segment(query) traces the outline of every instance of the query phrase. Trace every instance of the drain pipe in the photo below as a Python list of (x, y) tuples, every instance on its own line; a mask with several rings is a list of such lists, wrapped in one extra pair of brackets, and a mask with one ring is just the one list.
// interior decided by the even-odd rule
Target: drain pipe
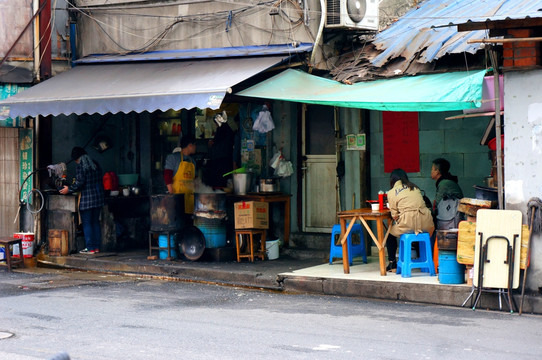
[(321, 18), (319, 27), (317, 35), (311, 55), (309, 65), (309, 73), (312, 73), (312, 70), (314, 66), (314, 63), (316, 55), (315, 50), (319, 48), (319, 45), (322, 39), (325, 22), (325, 20), (327, 16), (327, 10), (325, 2), (325, 0), (320, 0), (321, 12)]
[(76, 23), (72, 22), (70, 22), (70, 41), (71, 61), (71, 66), (73, 67), (75, 66), (74, 62), (77, 60), (76, 51), (76, 27)]
[(34, 15), (34, 37), (33, 41), (34, 59), (33, 64), (34, 62), (34, 67), (35, 81), (38, 82), (40, 81), (40, 33), (39, 16), (37, 16), (39, 8), (39, 0), (33, 0), (32, 11)]

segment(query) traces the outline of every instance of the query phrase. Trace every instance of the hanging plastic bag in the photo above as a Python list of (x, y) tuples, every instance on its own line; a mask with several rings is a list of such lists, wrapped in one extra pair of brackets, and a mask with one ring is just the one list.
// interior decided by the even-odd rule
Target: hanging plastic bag
[(275, 171), (275, 176), (286, 177), (291, 176), (293, 173), (293, 166), (291, 162), (284, 159), (281, 159)]
[(279, 164), (280, 161), (282, 157), (282, 153), (279, 151), (276, 151), (270, 161), (270, 167), (273, 167), (271, 168), (276, 169)]
[(274, 129), (275, 128), (273, 120), (270, 112), (267, 106), (268, 105), (263, 105), (262, 110), (260, 111), (258, 116), (253, 125), (253, 130), (257, 131), (261, 133), (266, 133)]

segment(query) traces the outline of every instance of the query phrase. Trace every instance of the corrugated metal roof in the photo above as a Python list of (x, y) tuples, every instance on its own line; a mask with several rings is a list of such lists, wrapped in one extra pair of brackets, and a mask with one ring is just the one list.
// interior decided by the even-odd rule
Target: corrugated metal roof
[(429, 0), (420, 4), (418, 8), (410, 11), (387, 29), (376, 35), (373, 45), (383, 52), (370, 61), (373, 66), (379, 67), (384, 65), (390, 60), (400, 57), (411, 59), (417, 54), (416, 61), (422, 63), (429, 63), (447, 54), (454, 54), (466, 52), (473, 54), (482, 48), (482, 44), (468, 44), (467, 41), (471, 39), (482, 39), (488, 36), (485, 30), (466, 32), (458, 32), (455, 25), (470, 22), (480, 22), (488, 20), (520, 19), (542, 17), (542, 0)]

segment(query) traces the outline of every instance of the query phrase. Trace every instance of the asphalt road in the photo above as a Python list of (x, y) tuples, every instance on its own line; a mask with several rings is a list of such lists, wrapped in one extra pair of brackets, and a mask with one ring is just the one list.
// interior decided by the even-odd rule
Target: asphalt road
[(163, 281), (78, 272), (59, 271), (35, 273), (7, 273), (0, 269), (0, 360), (51, 359), (56, 353), (65, 352), (73, 359), (299, 359), (539, 359), (542, 353), (542, 317), (456, 308), (323, 296), (285, 294), (203, 284)]

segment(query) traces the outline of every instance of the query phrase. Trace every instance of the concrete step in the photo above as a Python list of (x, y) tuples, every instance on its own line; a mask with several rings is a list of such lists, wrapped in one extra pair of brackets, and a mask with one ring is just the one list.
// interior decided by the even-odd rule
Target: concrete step
[(328, 251), (329, 253), (330, 241), (330, 234), (324, 233), (292, 233), (290, 237), (291, 247), (301, 249), (306, 249)]
[(320, 259), (323, 261), (329, 260), (329, 249), (325, 250), (311, 249), (303, 249), (295, 248), (289, 247), (291, 248), (284, 248), (281, 250), (281, 254), (289, 256), (295, 259), (305, 260), (310, 259)]

